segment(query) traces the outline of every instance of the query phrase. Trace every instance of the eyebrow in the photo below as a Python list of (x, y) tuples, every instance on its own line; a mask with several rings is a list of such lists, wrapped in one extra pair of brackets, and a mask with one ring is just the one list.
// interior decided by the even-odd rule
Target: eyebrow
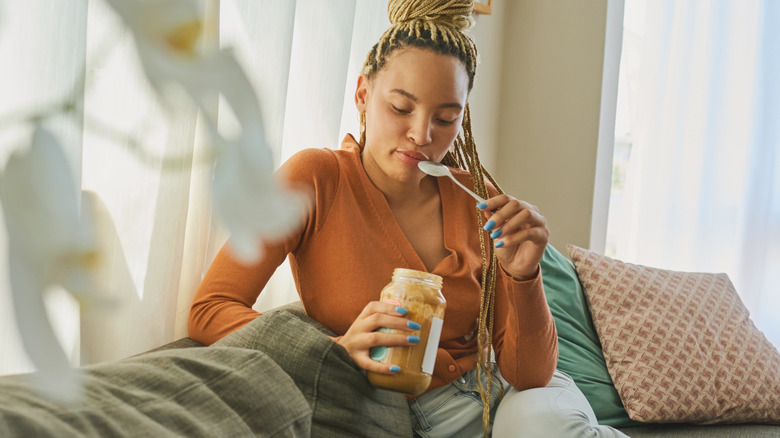
[[(398, 88), (390, 90), (393, 93), (399, 94), (416, 103), (420, 100), (414, 95), (402, 89), (396, 89)], [(462, 105), (456, 102), (452, 102), (450, 103), (445, 103), (438, 106), (438, 108), (456, 108), (460, 110), (463, 109)]]

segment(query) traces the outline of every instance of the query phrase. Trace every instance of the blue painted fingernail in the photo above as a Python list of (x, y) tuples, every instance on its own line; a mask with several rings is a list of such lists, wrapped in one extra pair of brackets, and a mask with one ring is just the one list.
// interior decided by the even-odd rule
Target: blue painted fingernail
[(495, 247), (498, 248), (500, 248), (504, 246), (504, 242), (503, 241), (499, 241), (495, 243)]
[(390, 368), (390, 372), (397, 373), (401, 371), (401, 368), (398, 366), (391, 366)]
[(502, 235), (502, 231), (503, 230), (499, 229), (495, 231), (489, 236), (494, 239), (495, 239), (501, 236)]
[(395, 309), (396, 311), (402, 315), (406, 315), (408, 312), (408, 310), (402, 307), (398, 306)]
[(484, 229), (486, 231), (491, 231), (496, 225), (496, 223), (492, 220), (490, 220), (485, 224)]
[(484, 209), (489, 205), (485, 202), (481, 202), (477, 204), (477, 208), (482, 209)]
[(407, 324), (408, 327), (413, 330), (418, 330), (421, 328), (420, 324), (417, 323), (412, 321), (408, 321)]
[(412, 335), (414, 336), (409, 336), (407, 337), (407, 341), (411, 343), (416, 344), (420, 342), (420, 337), (418, 336), (416, 336)]

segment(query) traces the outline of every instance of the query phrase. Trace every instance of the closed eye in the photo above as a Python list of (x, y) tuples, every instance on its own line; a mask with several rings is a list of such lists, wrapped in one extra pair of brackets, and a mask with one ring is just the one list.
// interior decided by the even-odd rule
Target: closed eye
[(396, 105), (391, 105), (394, 111), (400, 114), (409, 114), (410, 112), (411, 111), (401, 109), (395, 106)]

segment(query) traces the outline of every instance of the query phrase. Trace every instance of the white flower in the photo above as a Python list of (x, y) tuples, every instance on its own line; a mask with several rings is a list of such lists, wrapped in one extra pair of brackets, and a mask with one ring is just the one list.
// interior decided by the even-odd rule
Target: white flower
[(307, 199), (300, 193), (282, 189), (273, 178), (270, 158), (260, 136), (259, 139), (234, 142), (219, 155), (215, 167), (213, 185), (214, 208), (217, 215), (230, 233), (230, 245), (236, 257), (244, 263), (251, 263), (262, 257), (260, 240), (273, 240), (286, 235), (300, 225), (306, 205)]
[[(164, 98), (164, 85), (179, 84), (200, 108), (214, 143), (216, 161), (213, 186), (215, 212), (230, 234), (231, 246), (239, 259), (247, 263), (255, 261), (261, 256), (261, 241), (281, 238), (299, 226), (303, 218), (307, 200), (305, 195), (282, 188), (273, 177), (273, 157), (267, 145), (258, 98), (246, 74), (230, 51), (202, 51), (200, 41), (203, 28), (203, 2), (198, 0), (108, 0), (133, 32), (140, 58), (150, 82), (160, 96)], [(234, 138), (227, 138), (218, 131), (216, 122), (205, 102), (217, 94), (221, 94), (239, 123), (240, 133)]]
[(170, 83), (181, 83), (186, 87), (186, 83), (197, 78), (203, 69), (213, 63), (203, 55), (201, 48), (201, 39), (203, 32), (203, 15), (205, 10), (203, 0), (107, 0), (108, 4), (119, 14), (132, 33), (143, 68), (149, 81), (158, 94), (163, 95), (163, 87)]
[(90, 198), (84, 198), (85, 212), (79, 212), (79, 192), (62, 148), (53, 135), (38, 126), (34, 132), (31, 147), (24, 151), (18, 151), (11, 156), (0, 181), (0, 194), (8, 237), (11, 290), (16, 318), (23, 346), (38, 372), (35, 377), (46, 394), (58, 399), (70, 400), (80, 395), (80, 384), (77, 372), (70, 367), (66, 356), (55, 336), (44, 307), (43, 295), (51, 285), (61, 285), (82, 303), (92, 301), (96, 296), (93, 274), (98, 262), (97, 240), (90, 213)]
[(221, 136), (212, 120), (206, 117), (212, 137), (217, 146), (216, 166), (214, 171), (213, 190), (215, 212), (230, 233), (230, 245), (238, 259), (246, 263), (256, 262), (262, 255), (260, 244), (261, 240), (273, 240), (282, 237), (299, 227), (309, 198), (305, 194), (285, 189), (274, 179), (272, 153), (266, 143), (261, 111), (258, 100), (249, 80), (240, 66), (232, 56), (222, 52), (220, 63), (219, 83), (219, 90), (235, 115), (241, 131), (233, 139)]

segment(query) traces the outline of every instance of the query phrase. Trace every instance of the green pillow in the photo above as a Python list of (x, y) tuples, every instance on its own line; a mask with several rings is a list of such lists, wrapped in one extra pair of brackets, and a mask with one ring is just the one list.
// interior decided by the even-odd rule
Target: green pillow
[(608, 372), (598, 336), (595, 331), (584, 293), (573, 264), (553, 247), (548, 245), (541, 263), (541, 267), (546, 298), (555, 321), (558, 335), (559, 359), (557, 368), (571, 376), (590, 403), (600, 424), (616, 427), (630, 426), (639, 424), (629, 418)]

